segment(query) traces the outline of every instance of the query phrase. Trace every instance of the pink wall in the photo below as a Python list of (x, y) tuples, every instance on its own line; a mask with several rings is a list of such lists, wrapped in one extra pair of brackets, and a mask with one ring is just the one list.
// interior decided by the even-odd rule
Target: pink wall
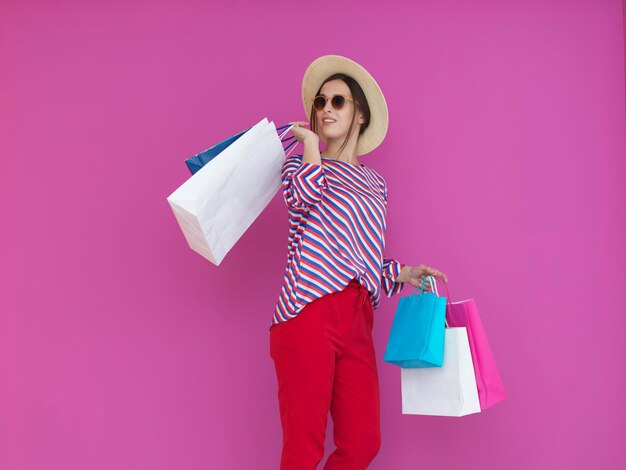
[[(305, 2), (58, 2), (5, 0), (0, 11), (0, 122), (1, 280), (0, 311), (0, 469), (277, 469), (282, 435), (267, 331), (286, 261), (287, 211), (279, 193), (218, 268), (189, 250), (165, 198), (189, 176), (182, 160), (266, 117), (279, 125), (305, 118), (300, 106), (301, 79), (308, 62), (329, 52), (349, 56), (370, 70), (384, 90), (390, 110), (390, 128), (384, 144), (362, 160), (385, 176), (389, 187), (387, 254), (409, 264), (426, 263), (447, 272), (452, 299), (476, 298), (510, 397), (484, 413), (458, 418), (401, 415), (400, 369), (381, 361), (398, 298), (384, 299), (376, 314), (375, 337), (381, 377), (383, 446), (371, 469), (624, 469), (625, 303), (625, 104), (623, 6), (620, 0), (535, 1)], [(329, 425), (327, 453), (333, 450)]]

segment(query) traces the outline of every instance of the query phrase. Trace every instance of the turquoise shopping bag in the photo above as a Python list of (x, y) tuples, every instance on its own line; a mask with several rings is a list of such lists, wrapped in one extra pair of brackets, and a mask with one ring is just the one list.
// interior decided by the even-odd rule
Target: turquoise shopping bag
[[(421, 287), (415, 289), (411, 295), (400, 298), (391, 329), (384, 357), (384, 361), (406, 368), (442, 367), (444, 355), (444, 337), (446, 321), (446, 298), (438, 295), (436, 288), (436, 281), (433, 277), (429, 276), (435, 292), (423, 293), (424, 283), (427, 276), (424, 276)], [(418, 295), (414, 295), (418, 289), (421, 291)]]

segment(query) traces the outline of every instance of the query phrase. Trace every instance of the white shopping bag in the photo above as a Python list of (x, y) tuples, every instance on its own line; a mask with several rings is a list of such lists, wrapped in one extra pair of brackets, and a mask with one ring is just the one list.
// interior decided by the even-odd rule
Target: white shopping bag
[(401, 368), (402, 414), (410, 414), (446, 416), (460, 416), (481, 412), (477, 386), (466, 327), (445, 328), (444, 351), (444, 361), (442, 367), (425, 368)]
[(286, 156), (281, 140), (282, 136), (294, 126), (290, 126), (278, 137), (275, 125), (264, 118), (201, 168), (176, 190), (167, 199), (191, 249), (218, 266), (225, 256), (275, 195), (281, 185), (281, 167)]

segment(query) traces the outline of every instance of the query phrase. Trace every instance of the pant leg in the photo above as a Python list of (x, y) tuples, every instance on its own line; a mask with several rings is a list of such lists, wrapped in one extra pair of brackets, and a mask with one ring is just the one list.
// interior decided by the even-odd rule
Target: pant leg
[(325, 327), (328, 311), (326, 307), (330, 299), (325, 296), (310, 303), (294, 318), (272, 327), (270, 331), (270, 353), (275, 365), (278, 387), (280, 415), (283, 432), (283, 443), (280, 470), (315, 470), (324, 455), (324, 446), (328, 415), (331, 399), (335, 358), (335, 352), (327, 339)]
[[(380, 429), (380, 403), (379, 384), (375, 353), (372, 337), (373, 321), (373, 308), (366, 289), (362, 288), (354, 319), (345, 338), (345, 345), (336, 359), (334, 383), (330, 410), (334, 425), (334, 441), (336, 448), (329, 457), (323, 469), (327, 470), (366, 469), (379, 451), (381, 442)], [(345, 308), (355, 308), (352, 304)]]

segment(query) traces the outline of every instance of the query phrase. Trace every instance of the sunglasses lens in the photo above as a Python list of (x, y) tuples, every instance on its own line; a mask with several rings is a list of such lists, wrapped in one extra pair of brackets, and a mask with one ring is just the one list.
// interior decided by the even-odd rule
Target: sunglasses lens
[(326, 101), (325, 97), (321, 96), (318, 96), (314, 99), (313, 104), (314, 108), (319, 111), (320, 110), (324, 109), (326, 102)]
[(345, 98), (343, 96), (339, 95), (335, 95), (332, 99), (332, 105), (335, 109), (339, 110), (340, 109), (344, 106), (345, 102)]

